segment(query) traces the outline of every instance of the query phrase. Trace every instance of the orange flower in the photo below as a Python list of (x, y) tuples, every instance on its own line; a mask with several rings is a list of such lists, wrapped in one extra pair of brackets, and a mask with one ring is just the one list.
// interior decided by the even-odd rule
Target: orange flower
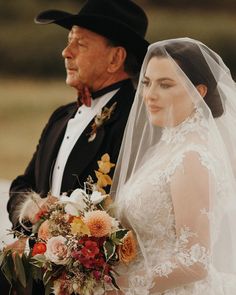
[(104, 199), (102, 205), (103, 203), (103, 208), (106, 210), (108, 210), (111, 206), (113, 202), (112, 197), (110, 195), (106, 195), (108, 196)]
[(49, 228), (49, 221), (47, 220), (43, 222), (40, 226), (38, 232), (38, 238), (43, 239), (41, 240), (47, 241), (51, 236), (51, 234)]
[(102, 237), (107, 235), (111, 232), (112, 224), (112, 218), (104, 211), (98, 210), (94, 210), (96, 211), (89, 212), (85, 214), (84, 219), (85, 224), (87, 225), (89, 229), (92, 236), (98, 237)]
[(118, 251), (120, 260), (125, 263), (128, 263), (134, 259), (137, 253), (136, 242), (132, 232), (130, 230), (125, 236), (122, 241), (122, 245), (119, 246), (119, 250)]
[(105, 154), (101, 157), (101, 160), (97, 162), (99, 167), (99, 171), (105, 174), (108, 174), (110, 172), (111, 168), (115, 166), (116, 165), (110, 162), (110, 157), (107, 153)]
[(34, 256), (38, 254), (42, 254), (46, 252), (46, 244), (41, 242), (37, 242), (39, 243), (35, 243), (32, 251), (32, 256)]
[(111, 177), (108, 175), (102, 173), (98, 171), (95, 171), (96, 176), (98, 180), (97, 183), (98, 187), (106, 187), (107, 185), (111, 185), (112, 183)]

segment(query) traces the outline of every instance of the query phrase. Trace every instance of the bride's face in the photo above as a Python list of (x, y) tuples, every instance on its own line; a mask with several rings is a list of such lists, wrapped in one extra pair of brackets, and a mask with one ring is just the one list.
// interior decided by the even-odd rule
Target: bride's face
[(176, 126), (186, 119), (192, 112), (194, 107), (191, 98), (187, 89), (185, 80), (178, 71), (178, 66), (170, 59), (163, 57), (152, 57), (147, 66), (143, 81), (143, 95), (147, 110), (152, 124), (160, 127), (169, 126)]

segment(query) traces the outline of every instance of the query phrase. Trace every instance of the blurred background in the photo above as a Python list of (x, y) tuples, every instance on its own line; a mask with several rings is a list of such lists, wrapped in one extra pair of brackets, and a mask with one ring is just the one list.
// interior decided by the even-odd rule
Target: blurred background
[[(61, 104), (65, 104), (75, 99), (76, 93), (65, 84), (65, 77), (64, 64), (61, 54), (67, 40), (67, 31), (55, 25), (42, 26), (34, 24), (33, 19), (41, 10), (57, 8), (74, 13), (77, 12), (84, 1), (76, 0), (0, 0), (0, 128), (0, 179), (10, 180), (23, 172), (34, 151), (41, 132), (51, 112)], [(236, 17), (235, 0), (200, 0), (196, 1), (184, 0), (136, 0), (145, 10), (149, 18), (149, 24), (147, 39), (152, 42), (169, 38), (182, 37), (186, 36), (201, 40), (221, 55), (235, 78), (236, 76)]]

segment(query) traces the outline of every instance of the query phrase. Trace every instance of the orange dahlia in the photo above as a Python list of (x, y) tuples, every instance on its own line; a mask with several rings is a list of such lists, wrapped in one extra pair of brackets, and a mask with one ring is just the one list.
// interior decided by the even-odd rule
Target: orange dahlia
[(132, 232), (130, 230), (125, 236), (122, 241), (122, 243), (119, 247), (119, 249), (118, 251), (120, 260), (125, 263), (128, 263), (134, 259), (137, 253), (136, 242)]
[(107, 235), (111, 233), (112, 223), (112, 218), (104, 211), (98, 210), (94, 210), (96, 211), (88, 212), (86, 213), (84, 217), (84, 221), (86, 225), (87, 225), (92, 236), (97, 237), (102, 237)]

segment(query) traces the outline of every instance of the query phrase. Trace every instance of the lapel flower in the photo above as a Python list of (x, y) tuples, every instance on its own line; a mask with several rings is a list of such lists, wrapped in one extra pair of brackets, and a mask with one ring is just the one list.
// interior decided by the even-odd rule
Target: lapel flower
[(98, 113), (94, 119), (94, 123), (93, 121), (91, 128), (92, 129), (90, 133), (89, 134), (88, 142), (92, 142), (96, 137), (97, 133), (97, 130), (107, 121), (111, 118), (111, 116), (115, 109), (117, 102), (114, 102), (110, 108), (106, 107), (105, 106), (99, 115)]

